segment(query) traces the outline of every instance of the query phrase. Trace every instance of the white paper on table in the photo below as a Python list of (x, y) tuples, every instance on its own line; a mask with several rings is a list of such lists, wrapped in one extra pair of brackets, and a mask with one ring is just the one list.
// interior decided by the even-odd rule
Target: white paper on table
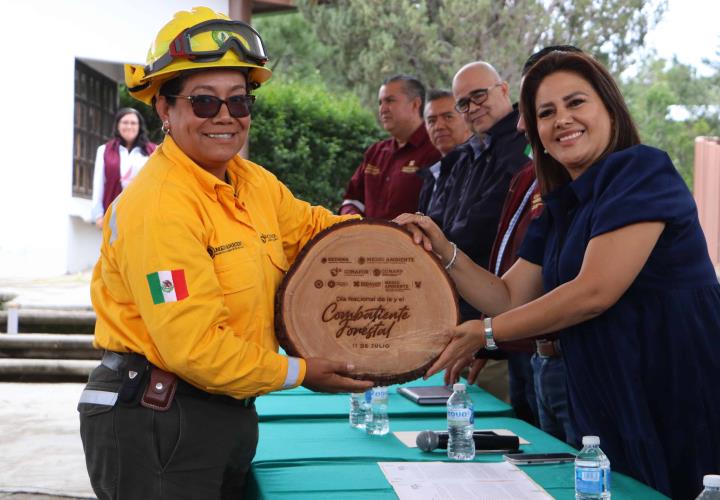
[[(412, 448), (417, 448), (416, 439), (418, 435), (421, 431), (397, 431), (392, 433), (406, 446)], [(513, 436), (517, 435), (508, 429), (475, 429), (479, 431), (490, 431), (494, 432), (498, 435), (505, 436)], [(530, 442), (519, 436), (519, 444), (524, 445), (530, 444)], [(447, 429), (433, 431), (436, 432), (447, 432)]]
[(507, 462), (485, 463), (476, 462), (460, 463), (430, 462), (379, 462), (378, 464), (400, 500), (464, 500), (468, 499), (491, 500), (545, 500), (553, 498), (516, 466)]

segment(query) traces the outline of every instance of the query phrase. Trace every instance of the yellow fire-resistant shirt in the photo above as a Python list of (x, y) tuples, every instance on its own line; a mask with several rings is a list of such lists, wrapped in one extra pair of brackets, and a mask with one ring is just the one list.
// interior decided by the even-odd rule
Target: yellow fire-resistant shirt
[(97, 314), (95, 346), (112, 351), (141, 353), (155, 365), (204, 390), (243, 398), (299, 385), (305, 375), (305, 361), (279, 355), (273, 325), (275, 291), (285, 271), (308, 240), (325, 228), (348, 217), (335, 216), (325, 209), (299, 200), (272, 174), (252, 162), (236, 157), (227, 165), (231, 186), (199, 167), (168, 136), (132, 184), (119, 196), (105, 216), (101, 256), (95, 267), (91, 285), (92, 302)]

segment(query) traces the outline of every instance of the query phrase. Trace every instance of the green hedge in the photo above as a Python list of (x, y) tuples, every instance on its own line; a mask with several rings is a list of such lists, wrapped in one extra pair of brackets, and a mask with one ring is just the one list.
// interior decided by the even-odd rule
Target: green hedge
[(298, 197), (311, 203), (325, 206), (333, 210), (338, 208), (348, 180), (361, 161), (364, 150), (371, 144), (383, 136), (372, 112), (361, 107), (358, 97), (348, 94), (330, 93), (322, 83), (288, 82), (274, 79), (256, 91), (257, 96), (250, 135), (250, 159), (271, 171)]

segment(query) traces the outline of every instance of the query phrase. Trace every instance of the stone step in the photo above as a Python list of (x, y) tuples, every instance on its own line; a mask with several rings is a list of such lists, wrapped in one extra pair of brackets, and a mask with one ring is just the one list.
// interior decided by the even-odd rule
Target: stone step
[(32, 358), (55, 359), (100, 359), (102, 351), (94, 348), (92, 344), (93, 336), (84, 334), (71, 335), (61, 334), (27, 333), (19, 334), (0, 334), (0, 358)]
[(60, 334), (30, 333), (23, 333), (15, 335), (0, 335), (0, 349), (26, 349), (30, 348), (83, 349), (93, 349), (92, 345), (93, 335), (83, 334), (70, 335)]
[(0, 311), (0, 332), (36, 332), (59, 333), (79, 333), (88, 334), (93, 332), (96, 319), (95, 311), (82, 309), (44, 308), (16, 307), (10, 307)]
[(90, 373), (98, 364), (98, 360), (79, 360), (75, 359), (69, 360), (45, 359), (20, 359), (0, 358), (0, 380), (27, 381), (85, 381)]

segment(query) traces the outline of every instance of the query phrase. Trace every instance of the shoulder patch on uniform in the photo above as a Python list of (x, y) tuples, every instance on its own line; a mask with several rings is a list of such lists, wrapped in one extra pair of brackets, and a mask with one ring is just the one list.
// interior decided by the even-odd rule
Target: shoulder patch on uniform
[(183, 269), (168, 271), (160, 271), (148, 274), (147, 279), (154, 304), (159, 304), (183, 300), (189, 296), (184, 270)]

